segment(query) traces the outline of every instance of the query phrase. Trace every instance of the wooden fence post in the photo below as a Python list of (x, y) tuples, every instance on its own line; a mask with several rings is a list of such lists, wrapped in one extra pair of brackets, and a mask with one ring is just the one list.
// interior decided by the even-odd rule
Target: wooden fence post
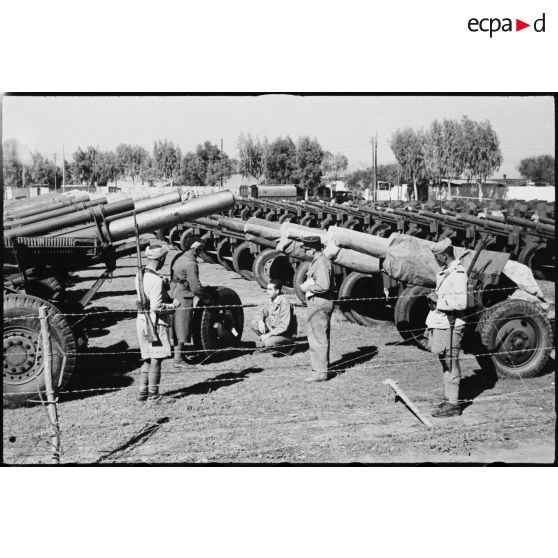
[(48, 312), (47, 307), (43, 305), (39, 309), (39, 317), (41, 325), (41, 333), (43, 341), (44, 368), (47, 402), (47, 412), (53, 431), (51, 438), (52, 452), (51, 462), (54, 464), (60, 464), (60, 433), (57, 406), (53, 387), (52, 372), (52, 352), (51, 339), (48, 321)]

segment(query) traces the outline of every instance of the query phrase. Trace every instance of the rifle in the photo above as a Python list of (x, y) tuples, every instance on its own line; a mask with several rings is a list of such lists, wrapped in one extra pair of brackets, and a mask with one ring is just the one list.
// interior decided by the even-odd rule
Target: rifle
[(136, 243), (137, 264), (138, 276), (138, 288), (140, 296), (140, 301), (137, 303), (138, 311), (144, 315), (146, 320), (146, 335), (149, 342), (154, 343), (160, 342), (149, 311), (149, 304), (146, 299), (143, 284), (143, 274), (139, 233), (135, 210), (133, 214), (134, 220)]

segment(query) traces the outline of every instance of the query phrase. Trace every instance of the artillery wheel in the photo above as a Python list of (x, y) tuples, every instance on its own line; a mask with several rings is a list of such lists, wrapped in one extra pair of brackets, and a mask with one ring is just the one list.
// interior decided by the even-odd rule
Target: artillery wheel
[(383, 223), (378, 223), (369, 228), (368, 233), (371, 234), (383, 237), (388, 237), (391, 233), (391, 228), (389, 224)]
[(339, 290), (339, 299), (361, 299), (372, 298), (377, 300), (370, 300), (346, 301), (339, 305), (345, 317), (351, 316), (354, 322), (364, 326), (372, 326), (376, 324), (378, 320), (384, 320), (388, 318), (389, 314), (384, 297), (383, 286), (383, 278), (381, 273), (376, 273), (372, 275), (356, 272), (351, 272), (344, 279)]
[(264, 266), (268, 259), (276, 257), (283, 254), (281, 252), (272, 248), (268, 248), (263, 250), (255, 257), (252, 270), (253, 272), (253, 276), (256, 281), (262, 288), (266, 289), (267, 285), (267, 282), (269, 278), (264, 275)]
[(47, 277), (34, 281), (30, 281), (27, 286), (26, 292), (31, 295), (45, 300), (54, 301), (60, 299), (64, 293), (64, 287), (56, 277)]
[(194, 233), (194, 229), (190, 227), (190, 228), (185, 229), (180, 236), (179, 243), (180, 248), (182, 251), (186, 251), (186, 247), (185, 243), (188, 237), (192, 236)]
[(240, 343), (244, 324), (244, 314), (241, 299), (235, 291), (226, 287), (217, 287), (212, 289), (213, 293), (211, 304), (206, 306), (232, 305), (236, 306), (221, 308), (206, 308), (202, 305), (198, 304), (193, 316), (193, 339), (195, 348), (207, 351), (238, 347)]
[(162, 228), (156, 230), (155, 233), (156, 238), (162, 242), (166, 242), (168, 241), (169, 229)]
[(24, 294), (5, 294), (4, 299), (3, 357), (3, 402), (12, 405), (20, 405), (38, 398), (37, 390), (44, 393), (45, 387), (43, 351), (40, 321), (38, 315), (40, 306), (45, 305), (48, 309), (52, 348), (52, 369), (53, 385), (62, 389), (67, 382), (75, 368), (77, 347), (75, 336), (66, 318), (60, 314), (60, 310), (50, 303), (37, 297)]
[(253, 280), (254, 278), (253, 271), (254, 255), (251, 250), (251, 244), (246, 241), (238, 245), (233, 252), (232, 257), (232, 263), (234, 270), (246, 280)]
[(553, 251), (538, 244), (527, 244), (520, 252), (518, 256), (518, 262), (526, 265), (531, 268), (536, 279), (554, 281), (556, 276), (555, 269), (556, 260)]
[(240, 213), (240, 218), (243, 220), (247, 220), (251, 217), (252, 213), (250, 209), (251, 208), (246, 207), (242, 209)]
[(425, 322), (429, 312), (428, 302), (426, 295), (432, 290), (428, 288), (420, 286), (409, 286), (402, 291), (395, 305), (394, 312), (394, 322), (400, 334), (404, 340), (412, 343), (422, 349), (427, 350), (427, 339), (423, 336), (426, 329)]
[(282, 223), (289, 222), (293, 222), (293, 218), (295, 218), (290, 213), (286, 213), (284, 214), (283, 214), (279, 217), (278, 222), (282, 224)]
[(214, 264), (219, 263), (215, 251), (215, 243), (213, 238), (210, 233), (207, 233), (201, 237), (205, 244), (204, 246), (204, 250), (201, 250), (199, 254), (200, 258), (207, 263)]
[(260, 286), (265, 289), (270, 279), (280, 279), (283, 284), (283, 290), (288, 293), (292, 288), (293, 284), (294, 270), (288, 256), (277, 250), (271, 248), (262, 251), (255, 259), (253, 269), (254, 277)]
[(518, 378), (532, 377), (541, 372), (550, 358), (553, 342), (552, 326), (546, 314), (537, 304), (522, 300), (508, 299), (485, 310), (478, 325), (478, 329), (483, 344), (494, 368), (499, 376)]
[(300, 289), (300, 285), (306, 280), (306, 276), (310, 263), (311, 262), (306, 261), (302, 261), (299, 265), (295, 271), (293, 278), (293, 288), (294, 292), (302, 304), (306, 306), (306, 302), (307, 304), (305, 293)]
[(355, 218), (349, 218), (341, 227), (346, 228), (352, 230), (361, 231), (362, 229), (362, 225), (359, 219)]
[(231, 252), (231, 246), (229, 238), (222, 238), (218, 243), (216, 249), (216, 255), (219, 262), (223, 267), (229, 271), (234, 271), (234, 268), (230, 259), (232, 255)]
[(302, 226), (312, 227), (315, 226), (316, 222), (316, 216), (314, 215), (306, 215), (301, 219), (300, 224)]

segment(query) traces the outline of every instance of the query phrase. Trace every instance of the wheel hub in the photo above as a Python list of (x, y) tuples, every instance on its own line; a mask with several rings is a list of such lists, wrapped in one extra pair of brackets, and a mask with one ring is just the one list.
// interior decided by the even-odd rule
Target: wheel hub
[(503, 342), (502, 347), (503, 357), (510, 363), (517, 366), (523, 364), (533, 356), (533, 349), (537, 346), (536, 332), (530, 321), (523, 318), (517, 318), (509, 321), (499, 333), (499, 337)]
[(3, 382), (13, 384), (25, 382), (34, 377), (40, 372), (43, 364), (43, 350), (37, 333), (23, 328), (4, 330), (3, 343)]

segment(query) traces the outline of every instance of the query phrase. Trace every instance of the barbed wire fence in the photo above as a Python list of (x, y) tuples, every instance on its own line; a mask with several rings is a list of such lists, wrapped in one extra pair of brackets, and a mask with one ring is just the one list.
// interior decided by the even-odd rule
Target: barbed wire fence
[[(18, 393), (29, 396), (27, 403), (42, 403), (49, 428), (42, 431), (14, 432), (3, 433), (4, 443), (13, 443), (19, 438), (30, 438), (34, 440), (37, 448), (44, 447), (45, 451), (28, 452), (23, 458), (45, 459), (46, 448), (50, 448), (51, 463), (58, 464), (63, 457), (68, 457), (75, 444), (64, 447), (59, 419), (59, 396), (69, 394), (104, 393), (120, 391), (122, 387), (100, 387), (70, 390), (56, 389), (48, 378), (51, 367), (52, 351), (49, 345), (49, 319), (58, 314), (68, 317), (85, 317), (98, 314), (137, 314), (137, 309), (124, 309), (66, 314), (62, 313), (50, 313), (43, 306), (37, 314), (4, 319), (8, 320), (20, 320), (24, 318), (35, 318), (40, 319), (46, 377), (46, 401), (41, 390), (37, 389)], [(481, 426), (472, 424), (443, 428), (437, 427), (422, 434), (412, 433), (380, 437), (375, 444), (376, 449), (408, 436), (414, 443), (443, 451), (462, 446)], [(347, 364), (362, 359), (361, 355), (329, 369), (335, 375), (354, 368), (364, 371), (385, 368), (386, 364), (419, 364), (432, 361), (432, 356), (418, 359), (403, 360), (399, 358), (372, 365), (364, 365), (358, 362), (351, 367)], [(268, 352), (270, 348), (260, 347), (229, 347), (210, 350), (194, 349), (187, 352), (206, 354), (206, 360), (218, 353), (228, 352), (247, 353)], [(515, 397), (529, 393), (550, 391), (553, 387), (531, 389), (523, 382), (524, 388), (516, 391), (486, 396), (474, 400), (492, 401)], [(540, 420), (521, 420), (513, 419), (492, 420), (491, 424), (510, 429), (527, 428), (531, 425), (541, 425)], [(266, 370), (272, 370), (274, 378), (292, 378), (292, 365), (266, 366)], [(95, 461), (102, 462), (119, 459), (130, 453), (134, 447), (133, 443), (128, 445), (126, 450), (109, 452)], [(502, 355), (508, 356), (512, 353), (556, 349), (554, 345), (513, 351), (482, 352), (483, 357)], [(163, 425), (149, 420), (142, 424), (135, 437), (143, 438)], [(140, 353), (139, 349), (113, 352), (86, 351), (87, 356), (127, 355)], [(260, 305), (254, 304), (204, 306), (203, 309), (218, 310), (237, 307), (252, 308)], [(189, 367), (188, 372), (223, 372), (223, 369), (210, 369), (203, 367)], [(167, 388), (184, 386), (184, 381), (163, 381), (160, 386)], [(283, 345), (281, 349), (304, 347), (308, 343), (297, 340), (290, 344)], [(230, 379), (210, 378), (203, 381), (208, 384), (230, 383)], [(384, 297), (360, 297), (351, 300), (363, 302), (384, 299)], [(114, 425), (105, 425), (98, 433), (120, 429)], [(423, 327), (398, 331), (412, 333), (424, 331)], [(478, 355), (461, 356), (461, 360), (476, 360)], [(281, 452), (281, 448), (266, 448), (264, 452)], [(369, 418), (377, 417), (380, 413), (370, 409)], [(158, 457), (159, 453), (146, 454), (142, 451), (142, 457)], [(474, 399), (463, 399), (459, 402), (463, 404), (471, 403)], [(348, 299), (335, 299), (337, 303), (346, 303)], [(248, 417), (242, 417), (248, 424), (254, 421)], [(392, 345), (406, 344), (408, 340), (403, 340)], [(132, 376), (140, 373), (136, 370), (127, 374)], [(339, 426), (357, 426), (350, 422)], [(179, 427), (179, 423), (170, 428), (174, 431)], [(417, 298), (424, 295), (414, 295), (408, 298)], [(291, 370), (291, 374), (279, 372)], [(99, 379), (110, 375), (99, 375)], [(245, 377), (234, 381), (245, 381)], [(372, 425), (371, 421), (361, 423)], [(506, 420), (512, 422), (508, 426)]]

